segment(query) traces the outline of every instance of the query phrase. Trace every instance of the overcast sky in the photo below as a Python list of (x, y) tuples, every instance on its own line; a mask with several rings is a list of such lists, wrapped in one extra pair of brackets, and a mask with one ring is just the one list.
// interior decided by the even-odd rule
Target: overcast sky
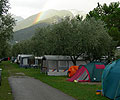
[(100, 2), (100, 4), (106, 3), (109, 4), (111, 2), (116, 2), (120, 1), (120, 0), (9, 0), (9, 1), (11, 5), (11, 9), (9, 10), (10, 12), (11, 13), (18, 16), (22, 16), (24, 18), (28, 17), (32, 15), (41, 12), (39, 11), (44, 11), (50, 9), (64, 10), (65, 8), (65, 10), (74, 9), (81, 11), (85, 11), (83, 12), (87, 13), (91, 10), (96, 7), (98, 2)]

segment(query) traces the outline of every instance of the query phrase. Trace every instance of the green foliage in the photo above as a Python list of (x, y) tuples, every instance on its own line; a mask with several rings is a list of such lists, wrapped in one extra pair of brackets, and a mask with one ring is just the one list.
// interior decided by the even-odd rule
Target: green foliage
[(103, 22), (100, 20), (96, 20), (93, 18), (89, 19), (87, 19), (82, 22), (80, 28), (79, 27), (80, 31), (81, 33), (82, 31), (82, 43), (83, 47), (82, 45), (83, 49), (82, 47), (83, 51), (87, 54), (85, 55), (88, 55), (89, 59), (93, 60), (97, 60), (101, 58), (103, 56), (105, 56), (109, 54), (107, 53), (112, 51), (110, 50), (112, 50), (110, 46), (111, 46), (112, 39), (111, 38), (108, 34), (106, 29), (104, 28), (105, 26), (104, 22)]
[(53, 54), (62, 55), (60, 54), (64, 55), (68, 55), (73, 56), (77, 55), (79, 51), (77, 52), (78, 51), (74, 49), (79, 49), (77, 48), (81, 49), (81, 45), (79, 37), (80, 37), (80, 35), (77, 28), (78, 28), (77, 25), (77, 20), (73, 19), (71, 20), (68, 18), (61, 20), (61, 22), (53, 25), (51, 30), (51, 34), (49, 34), (49, 39), (48, 37), (49, 44), (51, 47), (49, 48), (53, 48), (51, 52)]
[(11, 56), (11, 45), (9, 43), (5, 43), (3, 42), (0, 47), (2, 47), (2, 49), (0, 49), (0, 53), (1, 57), (7, 57)]
[(6, 45), (8, 45), (8, 43), (7, 43), (12, 37), (13, 31), (13, 27), (15, 23), (13, 22), (15, 22), (13, 18), (12, 18), (10, 14), (8, 14), (9, 6), (8, 0), (1, 0), (0, 3), (0, 45), (1, 43), (0, 48), (0, 57), (6, 56), (2, 54), (5, 54)]
[(120, 59), (120, 50), (116, 49), (118, 50), (115, 50), (115, 57), (116, 59)]
[(32, 52), (33, 48), (30, 48), (34, 45), (32, 45), (32, 41), (28, 40), (27, 40), (25, 41), (24, 41), (17, 43), (12, 46), (11, 51), (12, 56), (16, 56), (15, 57), (19, 54), (32, 54)]
[(49, 45), (48, 38), (49, 40), (48, 36), (50, 33), (50, 29), (52, 29), (48, 26), (49, 27), (42, 28), (38, 28), (36, 31), (36, 32), (35, 36), (31, 39), (33, 41), (33, 45), (34, 51), (33, 49), (33, 54), (37, 56), (43, 56), (45, 54), (49, 54), (52, 49), (53, 48), (49, 48)]
[(120, 38), (120, 32), (117, 27), (111, 27), (108, 32), (109, 32), (110, 36), (114, 39), (113, 40), (118, 42), (118, 44), (120, 44), (120, 40), (119, 42)]
[(94, 18), (83, 20), (78, 20), (75, 18), (71, 20), (68, 18), (65, 19), (60, 22), (60, 23), (53, 25), (52, 31), (49, 38), (47, 39), (50, 39), (48, 43), (52, 51), (52, 54), (63, 55), (67, 55), (71, 56), (72, 59), (74, 64), (77, 64), (75, 63), (78, 57), (82, 55), (88, 55), (89, 60), (97, 60), (104, 56), (108, 55), (111, 50), (112, 50), (110, 46), (111, 46), (112, 40), (110, 36), (108, 34), (106, 29), (104, 28), (105, 26), (104, 22), (100, 21), (102, 20), (97, 20), (97, 22)]
[[(109, 31), (109, 35), (113, 37), (113, 40), (118, 41), (118, 44), (116, 45), (120, 45), (120, 39), (118, 35), (119, 35), (120, 35), (120, 22), (119, 24), (120, 20), (120, 16), (119, 18), (120, 14), (120, 6), (119, 8), (120, 3), (118, 2), (113, 2), (112, 4), (111, 2), (109, 6), (107, 6), (107, 4), (100, 5), (98, 2), (98, 6), (91, 11), (90, 11), (88, 15), (87, 13), (87, 18), (89, 18), (93, 17), (97, 20), (100, 19), (105, 22), (106, 26), (107, 27)], [(118, 36), (118, 39), (117, 37)]]
[[(53, 25), (46, 27), (42, 28), (38, 28), (38, 30), (36, 30), (36, 32), (35, 36), (32, 37), (31, 40), (24, 41), (16, 44), (17, 45), (14, 45), (12, 50), (14, 55), (16, 55), (20, 53), (33, 54), (37, 56), (50, 55), (68, 55), (70, 56), (72, 60), (74, 65), (76, 64), (76, 61), (79, 56), (87, 57), (89, 61), (97, 60), (101, 58), (103, 56), (109, 56), (113, 50), (114, 44), (112, 41), (112, 38), (108, 35), (107, 30), (105, 27), (105, 23), (100, 20), (95, 20), (95, 18), (93, 18), (82, 20), (82, 18), (78, 19), (80, 17), (76, 17), (72, 19), (68, 18), (70, 17), (65, 17), (67, 18), (60, 20), (60, 22), (58, 23), (54, 23)], [(111, 45), (112, 43), (112, 47)]]
[(80, 37), (81, 33), (79, 31), (78, 25), (78, 21), (75, 17), (75, 19), (71, 19), (68, 17), (60, 21), (60, 23), (58, 23), (54, 24), (51, 28), (51, 31), (49, 35), (48, 36), (48, 40), (49, 48), (51, 48), (51, 54), (60, 55), (67, 55), (71, 56), (73, 63), (76, 64), (76, 61), (79, 56), (82, 52), (81, 38)]

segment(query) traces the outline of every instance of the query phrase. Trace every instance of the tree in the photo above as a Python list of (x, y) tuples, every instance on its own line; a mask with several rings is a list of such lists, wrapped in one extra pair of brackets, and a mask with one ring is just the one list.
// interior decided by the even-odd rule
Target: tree
[(33, 54), (33, 48), (34, 50), (32, 42), (34, 41), (29, 40), (25, 40), (23, 41), (22, 41), (13, 45), (12, 47), (11, 54), (12, 52), (12, 56), (17, 56), (19, 54)]
[(54, 24), (51, 28), (51, 31), (49, 35), (48, 36), (48, 41), (49, 47), (51, 50), (51, 54), (58, 55), (65, 55), (70, 56), (74, 65), (76, 65), (76, 61), (80, 54), (78, 53), (81, 53), (82, 49), (81, 47), (81, 43), (79, 37), (80, 34), (79, 33), (77, 27), (78, 20), (74, 19), (70, 19), (68, 16), (67, 18), (63, 19), (58, 23)]
[[(109, 35), (112, 37), (114, 41), (117, 41), (117, 44), (120, 45), (120, 32), (117, 27), (111, 27), (108, 31)], [(116, 44), (116, 46), (117, 46), (117, 45)]]
[(32, 51), (34, 55), (38, 56), (42, 56), (48, 54), (50, 54), (52, 50), (52, 48), (49, 48), (48, 37), (49, 34), (52, 34), (50, 33), (51, 31), (50, 32), (51, 28), (49, 25), (48, 27), (40, 28), (37, 29), (35, 34), (36, 35), (32, 37), (31, 42), (32, 40), (32, 45), (33, 51)]
[(46, 27), (44, 28), (39, 28), (37, 29), (35, 34), (31, 39), (22, 41), (14, 45), (13, 44), (12, 50), (12, 54), (16, 56), (19, 54), (34, 54), (36, 56), (42, 56), (46, 54), (50, 54), (50, 51), (52, 50), (48, 49), (49, 46), (47, 42), (48, 35), (47, 34), (51, 32), (49, 32), (50, 28), (51, 27)]
[[(8, 0), (1, 0), (0, 3), (0, 45), (1, 43), (0, 47), (0, 51), (7, 51), (3, 49), (5, 48), (3, 48), (6, 43), (7, 45), (7, 43), (12, 37), (13, 31), (13, 27), (15, 24), (15, 20), (10, 16), (12, 15), (8, 14), (8, 11), (10, 7), (9, 6)], [(1, 52), (0, 53), (0, 57), (2, 57)]]
[(70, 56), (72, 60), (74, 65), (76, 65), (76, 60), (77, 60), (79, 56), (83, 56), (83, 57), (87, 55), (90, 61), (97, 60), (99, 59), (103, 56), (105, 56), (109, 54), (108, 52), (110, 52), (111, 38), (108, 34), (106, 29), (105, 26), (104, 22), (103, 22), (100, 20), (96, 20), (93, 18), (88, 19), (84, 20), (79, 20), (75, 18), (73, 19), (65, 18), (67, 19), (62, 20), (61, 22), (54, 25), (51, 31), (52, 31), (49, 38), (49, 46), (51, 46), (53, 52), (52, 53), (52, 54), (63, 55), (68, 55)]
[[(65, 55), (70, 56), (72, 61), (75, 66), (76, 64), (76, 62), (79, 56), (81, 56), (85, 59), (87, 55), (88, 60), (91, 61), (98, 60), (103, 56), (109, 56), (112, 50), (111, 46), (112, 40), (112, 38), (108, 35), (107, 30), (105, 27), (105, 23), (104, 22), (100, 20), (96, 20), (95, 18), (86, 19), (84, 20), (80, 20), (77, 18), (70, 19), (68, 16), (67, 18), (63, 19), (58, 23), (56, 23), (48, 27), (43, 28), (39, 28), (36, 32), (35, 36), (33, 36), (31, 40), (24, 41), (19, 43), (15, 45), (12, 51), (19, 51), (19, 53), (32, 53), (37, 56), (42, 56), (47, 54), (50, 55)], [(31, 51), (28, 51), (29, 50)]]
[(79, 29), (79, 30), (82, 34), (81, 39), (82, 37), (82, 44), (83, 50), (85, 54), (86, 55), (87, 55), (90, 61), (99, 60), (101, 60), (99, 59), (103, 56), (108, 56), (108, 55), (112, 50), (111, 46), (112, 40), (112, 39), (108, 34), (108, 32), (106, 28), (105, 27), (105, 23), (103, 21), (99, 20), (95, 20), (94, 18), (92, 18), (84, 20), (81, 24), (80, 22)]
[[(118, 45), (120, 45), (120, 38), (115, 38), (118, 36), (120, 36), (120, 22), (119, 24), (120, 20), (120, 16), (119, 18), (120, 14), (120, 6), (119, 8), (120, 3), (118, 2), (113, 2), (112, 4), (111, 2), (109, 6), (106, 5), (108, 4), (103, 4), (103, 7), (102, 5), (98, 3), (98, 6), (91, 11), (90, 11), (88, 15), (87, 13), (87, 18), (89, 18), (93, 17), (97, 20), (100, 19), (105, 22), (106, 26), (107, 27), (109, 31), (108, 30), (109, 35), (113, 37), (113, 40), (118, 41)], [(114, 30), (114, 34), (113, 32)]]

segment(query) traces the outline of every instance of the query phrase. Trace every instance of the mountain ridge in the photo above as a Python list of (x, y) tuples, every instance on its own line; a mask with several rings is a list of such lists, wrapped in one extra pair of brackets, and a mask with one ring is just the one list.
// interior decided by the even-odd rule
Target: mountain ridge
[[(43, 12), (40, 17), (41, 17), (39, 21), (43, 21), (42, 22), (45, 20), (54, 16), (57, 16), (61, 18), (64, 18), (64, 16), (68, 16), (73, 17), (73, 15), (70, 11), (64, 10), (48, 10), (44, 12)], [(32, 15), (27, 18), (21, 21), (17, 22), (16, 21), (16, 26), (14, 27), (14, 31), (18, 31), (18, 30), (26, 28), (33, 25), (35, 20), (36, 20), (36, 19), (38, 15), (39, 14), (41, 13), (37, 13), (37, 14)]]
[[(39, 14), (40, 13), (36, 14), (33, 15), (28, 17), (28, 18), (21, 20), (23, 21), (16, 22), (16, 26), (17, 25), (14, 29), (14, 33), (12, 43), (13, 44), (16, 42), (14, 41), (18, 41), (18, 42), (29, 39), (35, 34), (37, 28), (40, 27), (40, 28), (45, 27), (54, 23), (59, 22), (59, 20), (63, 19), (64, 17), (68, 16), (72, 18), (74, 17), (74, 16), (72, 12), (79, 13), (79, 11), (74, 10), (73, 9), (71, 13), (71, 11), (63, 10), (58, 11), (60, 10), (48, 10), (40, 17), (44, 17), (42, 18), (37, 22), (34, 24), (36, 18), (37, 18)], [(85, 14), (81, 15), (84, 17), (83, 15)]]

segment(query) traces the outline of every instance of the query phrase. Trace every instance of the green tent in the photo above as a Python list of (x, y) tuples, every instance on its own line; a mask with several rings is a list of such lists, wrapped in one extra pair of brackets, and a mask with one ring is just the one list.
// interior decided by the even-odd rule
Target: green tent
[(101, 79), (102, 73), (105, 67), (104, 63), (100, 62), (92, 62), (84, 66), (87, 68), (87, 69), (90, 75), (90, 81), (99, 81), (97, 82), (101, 81)]
[(73, 82), (75, 80), (77, 80), (79, 82), (89, 82), (93, 81), (91, 82), (96, 81), (97, 82), (101, 81), (101, 79), (102, 73), (105, 67), (104, 63), (98, 62), (92, 62), (86, 65), (80, 65), (80, 66), (76, 73), (69, 79), (68, 80), (68, 81)]
[(120, 100), (120, 59), (115, 61), (111, 64), (107, 65), (103, 72), (102, 77), (102, 81), (103, 95), (111, 99), (118, 100)]

